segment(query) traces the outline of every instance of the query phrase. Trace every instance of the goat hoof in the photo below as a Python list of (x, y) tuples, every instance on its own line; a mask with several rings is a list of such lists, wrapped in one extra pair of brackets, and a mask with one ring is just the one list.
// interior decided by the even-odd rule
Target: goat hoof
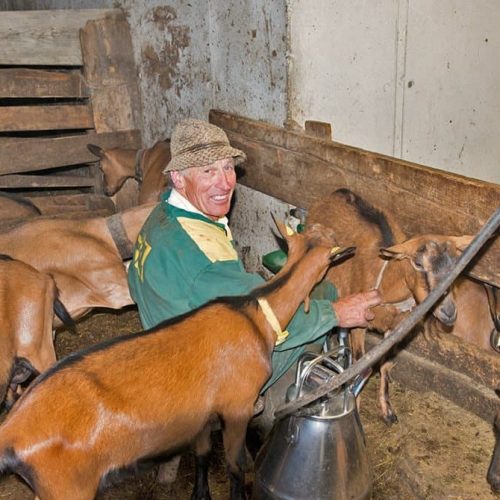
[(389, 425), (389, 427), (398, 422), (398, 418), (396, 414), (392, 412), (391, 412), (386, 415), (383, 416), (383, 420), (388, 427)]

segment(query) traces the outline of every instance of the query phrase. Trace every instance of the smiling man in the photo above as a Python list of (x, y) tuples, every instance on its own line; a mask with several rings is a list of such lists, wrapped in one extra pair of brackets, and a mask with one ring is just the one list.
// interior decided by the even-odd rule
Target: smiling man
[[(170, 178), (173, 188), (166, 191), (142, 228), (135, 246), (133, 261), (129, 269), (129, 283), (131, 294), (138, 307), (142, 325), (148, 330), (163, 321), (193, 310), (218, 297), (245, 295), (264, 281), (260, 275), (246, 272), (236, 252), (227, 218), (236, 182), (235, 166), (247, 159), (245, 153), (231, 146), (225, 131), (203, 120), (189, 119), (181, 122), (176, 126), (171, 138), (171, 159), (164, 171)], [(280, 326), (290, 334), (278, 343), (273, 354), (273, 373), (264, 390), (277, 380), (298, 358), (309, 343), (322, 343), (326, 334), (335, 326), (349, 327), (366, 325), (373, 315), (369, 308), (380, 302), (377, 291), (337, 298), (334, 293), (322, 300), (311, 300), (309, 313), (305, 313), (303, 305), (297, 312), (289, 325)]]

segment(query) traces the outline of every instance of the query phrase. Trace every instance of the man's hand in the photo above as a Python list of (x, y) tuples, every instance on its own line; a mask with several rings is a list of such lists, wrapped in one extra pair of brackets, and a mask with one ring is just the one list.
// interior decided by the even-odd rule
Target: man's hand
[(338, 326), (347, 328), (356, 327), (364, 327), (368, 326), (368, 322), (374, 319), (374, 313), (369, 309), (381, 303), (381, 298), (377, 289), (372, 291), (350, 295), (333, 302), (332, 306), (335, 312), (339, 322)]

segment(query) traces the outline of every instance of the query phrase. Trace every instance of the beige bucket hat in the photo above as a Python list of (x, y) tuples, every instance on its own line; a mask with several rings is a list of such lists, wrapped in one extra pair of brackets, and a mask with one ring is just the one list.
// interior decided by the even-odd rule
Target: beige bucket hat
[(202, 120), (192, 119), (188, 119), (178, 123), (172, 133), (170, 146), (171, 150), (171, 160), (162, 172), (166, 173), (170, 171), (181, 170), (192, 167), (199, 167), (207, 165), (219, 160), (232, 157), (237, 165), (246, 160), (246, 154), (240, 150), (232, 147), (225, 132), (221, 128)]

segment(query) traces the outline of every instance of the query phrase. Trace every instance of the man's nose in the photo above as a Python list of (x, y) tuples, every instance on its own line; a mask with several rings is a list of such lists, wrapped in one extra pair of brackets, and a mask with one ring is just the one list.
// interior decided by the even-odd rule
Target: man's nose
[(234, 174), (231, 172), (224, 171), (220, 171), (218, 174), (218, 178), (217, 183), (218, 186), (224, 189), (232, 189), (234, 186)]

